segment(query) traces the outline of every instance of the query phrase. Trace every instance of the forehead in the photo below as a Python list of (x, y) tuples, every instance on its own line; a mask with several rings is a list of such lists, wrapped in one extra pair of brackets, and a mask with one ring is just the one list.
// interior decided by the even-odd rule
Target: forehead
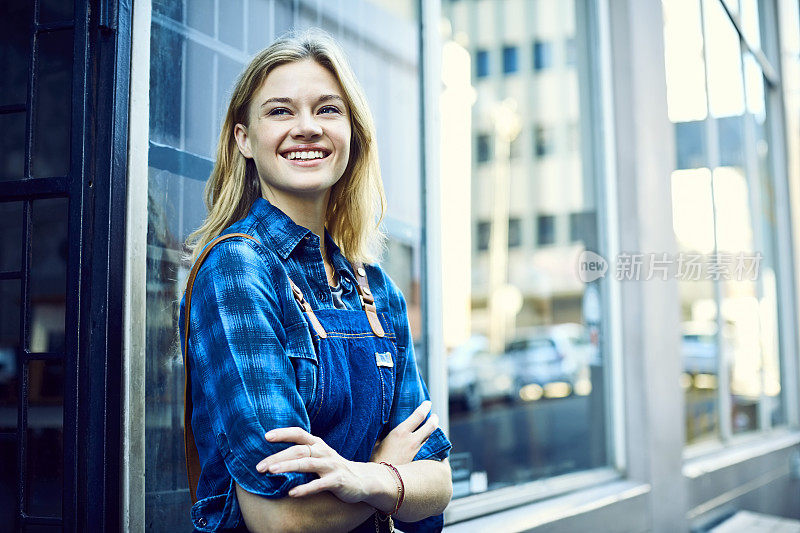
[(293, 99), (314, 98), (322, 94), (332, 94), (344, 96), (340, 85), (335, 76), (328, 70), (312, 59), (307, 59), (281, 65), (271, 71), (257, 93), (259, 98), (288, 97)]

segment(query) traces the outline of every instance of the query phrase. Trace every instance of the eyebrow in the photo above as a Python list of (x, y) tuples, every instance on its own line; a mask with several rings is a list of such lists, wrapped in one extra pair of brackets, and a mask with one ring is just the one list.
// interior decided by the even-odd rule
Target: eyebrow
[[(263, 107), (268, 104), (273, 103), (280, 103), (289, 104), (293, 103), (293, 99), (286, 97), (273, 97), (269, 98), (262, 103), (260, 107)], [(337, 100), (344, 103), (343, 98), (337, 95), (333, 94), (326, 94), (321, 96), (317, 99), (317, 103), (327, 102), (333, 100)]]

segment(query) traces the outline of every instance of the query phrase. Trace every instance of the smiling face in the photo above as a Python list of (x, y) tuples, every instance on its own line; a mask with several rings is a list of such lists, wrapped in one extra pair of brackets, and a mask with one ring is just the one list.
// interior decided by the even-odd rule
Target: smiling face
[(250, 104), (248, 125), (237, 124), (234, 132), (240, 152), (247, 158), (253, 159), (257, 168), (262, 189), (270, 200), (280, 200), (287, 197), (301, 197), (307, 199), (324, 198), (331, 188), (343, 175), (349, 160), (351, 132), (350, 119), (342, 88), (332, 73), (311, 59), (284, 64), (273, 69), (255, 95)]

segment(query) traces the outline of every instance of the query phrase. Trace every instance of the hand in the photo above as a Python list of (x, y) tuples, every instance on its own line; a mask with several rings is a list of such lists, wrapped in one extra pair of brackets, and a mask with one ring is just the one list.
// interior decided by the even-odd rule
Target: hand
[(320, 477), (308, 483), (293, 488), (287, 494), (291, 497), (301, 497), (326, 491), (330, 492), (344, 502), (353, 503), (370, 500), (380, 489), (381, 477), (386, 477), (386, 472), (381, 472), (382, 466), (371, 463), (360, 463), (344, 459), (321, 439), (298, 427), (289, 427), (270, 430), (264, 437), (271, 442), (293, 442), (295, 445), (272, 455), (259, 462), (256, 468), (260, 473), (303, 472), (316, 474)]
[(438, 416), (433, 413), (421, 428), (420, 426), (431, 409), (431, 401), (425, 401), (405, 420), (399, 424), (381, 441), (375, 444), (370, 461), (378, 463), (383, 461), (395, 464), (405, 464), (410, 463), (419, 451), (424, 443), (438, 426)]

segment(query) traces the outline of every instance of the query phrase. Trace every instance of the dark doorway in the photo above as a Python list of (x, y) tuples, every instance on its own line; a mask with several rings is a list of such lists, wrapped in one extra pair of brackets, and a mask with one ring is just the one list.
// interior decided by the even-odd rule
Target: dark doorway
[(0, 531), (78, 531), (119, 528), (119, 404), (122, 274), (125, 213), (128, 61), (130, 41), (130, 1), (5, 0), (0, 7), (0, 133), (0, 456), (5, 464), (0, 473)]

